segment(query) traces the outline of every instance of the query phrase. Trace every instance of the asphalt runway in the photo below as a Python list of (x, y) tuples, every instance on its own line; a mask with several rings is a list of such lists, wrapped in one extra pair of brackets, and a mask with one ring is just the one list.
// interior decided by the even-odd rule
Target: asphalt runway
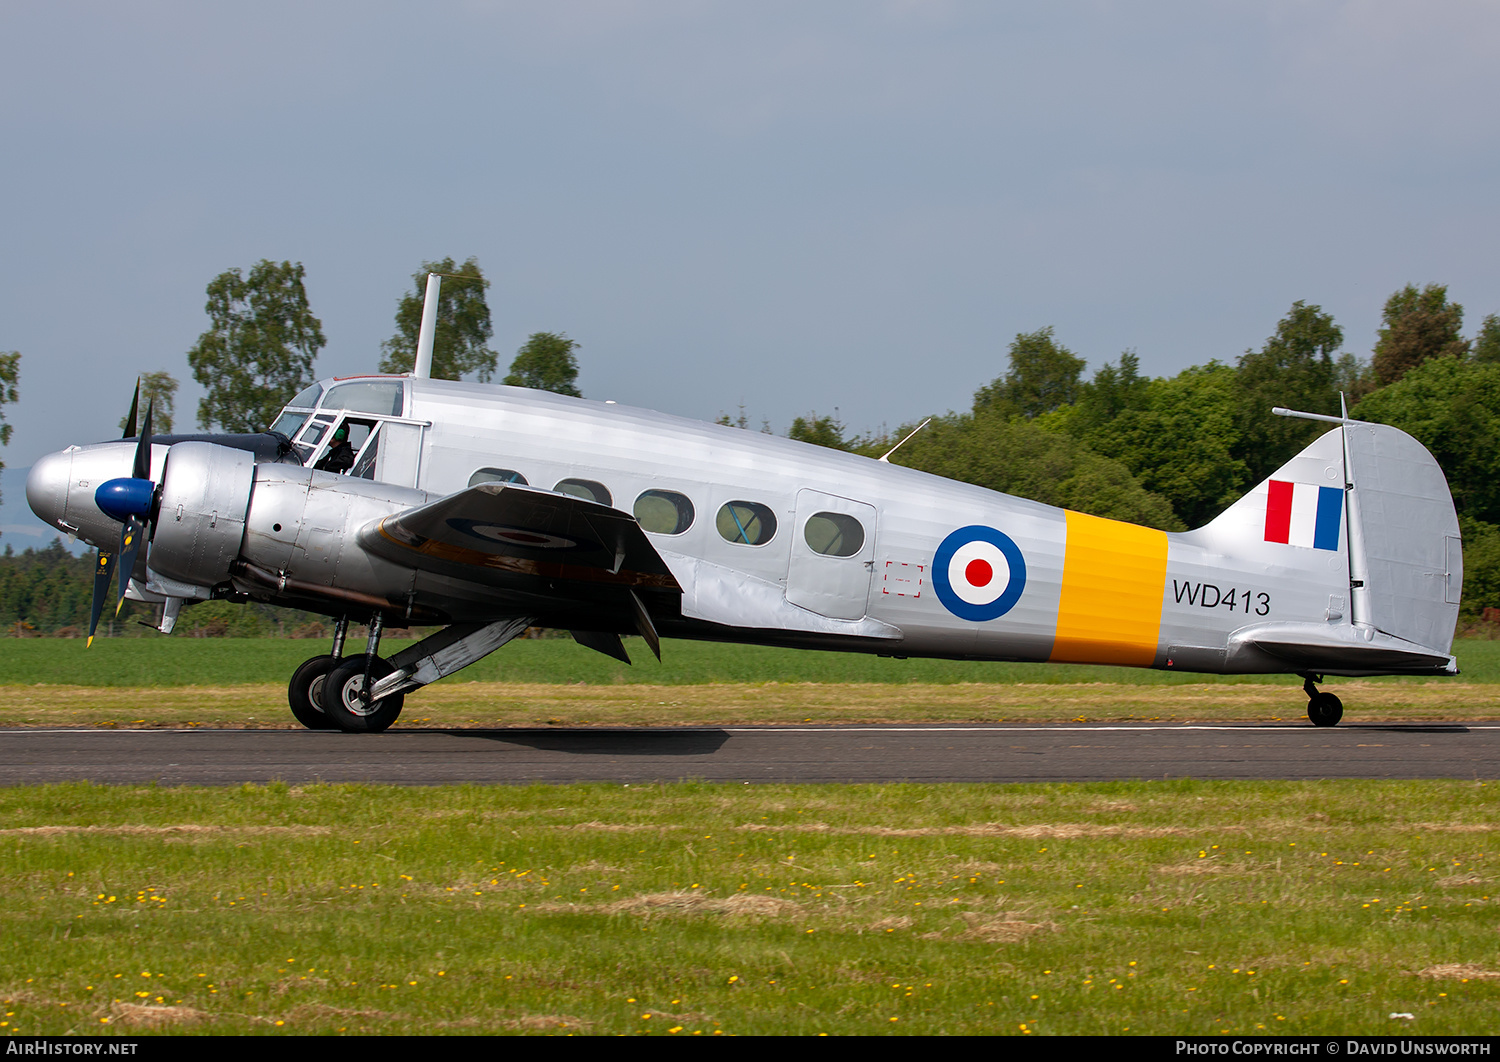
[(1492, 779), (1500, 777), (1500, 724), (1416, 724), (1370, 723), (1319, 729), (1309, 725), (1085, 724), (953, 726), (746, 727), (700, 728), (395, 729), (379, 735), (260, 730), (183, 730), (17, 729), (0, 731), (0, 784), (13, 785), (80, 780), (114, 784), (217, 785), (267, 783), (361, 782), (412, 785), (464, 783), (497, 784), (598, 781), (630, 783), (692, 779), (727, 782), (1016, 782), (1154, 779)]

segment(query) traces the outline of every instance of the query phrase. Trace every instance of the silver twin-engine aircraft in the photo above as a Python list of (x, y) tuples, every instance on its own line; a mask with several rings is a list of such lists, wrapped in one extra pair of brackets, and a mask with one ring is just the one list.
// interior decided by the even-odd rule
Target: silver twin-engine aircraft
[[(149, 412), (134, 439), (72, 447), (36, 462), (27, 481), (28, 504), (42, 520), (100, 549), (91, 634), (118, 573), (121, 594), (161, 604), (160, 631), (169, 632), (183, 604), (211, 599), (253, 600), (323, 613), (336, 619), (332, 649), (300, 666), (289, 685), (291, 711), (308, 727), (379, 732), (397, 719), (405, 694), (473, 663), (534, 625), (571, 631), (580, 644), (628, 661), (620, 635), (639, 633), (659, 656), (660, 636), (938, 658), (1116, 664), (1198, 673), (1285, 673), (1303, 678), (1312, 723), (1334, 726), (1343, 713), (1338, 698), (1315, 687), (1324, 675), (1448, 675), (1462, 579), (1459, 529), (1445, 477), (1425, 447), (1394, 427), (1321, 416), (1335, 426), (1205, 527), (1175, 534), (1064, 510), (876, 460), (748, 431), (515, 387), (434, 380), (417, 375), (332, 378), (302, 391), (263, 436), (151, 437)], [(442, 629), (385, 659), (378, 655), (383, 628), (438, 625)], [(344, 653), (349, 622), (369, 624), (365, 653)]]

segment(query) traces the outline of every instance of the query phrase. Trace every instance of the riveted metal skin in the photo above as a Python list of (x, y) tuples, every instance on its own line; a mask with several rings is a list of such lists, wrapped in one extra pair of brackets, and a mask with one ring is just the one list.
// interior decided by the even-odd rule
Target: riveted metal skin
[(256, 463), (252, 453), (204, 442), (185, 442), (171, 447), (163, 476), (159, 512), (151, 545), (149, 567), (170, 579), (210, 587), (229, 581), (231, 564), (240, 553)]

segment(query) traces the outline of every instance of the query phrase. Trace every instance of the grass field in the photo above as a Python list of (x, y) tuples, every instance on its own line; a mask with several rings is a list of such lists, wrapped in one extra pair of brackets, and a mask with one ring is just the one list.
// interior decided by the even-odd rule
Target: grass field
[(1495, 1033), (1500, 1026), (1494, 845), (1500, 822), (1495, 786), (1481, 783), (1152, 783), (1061, 786), (556, 786), (476, 788), (254, 787), (223, 790), (66, 786), (0, 790), (0, 911), (5, 1033), (565, 1032), (694, 1035), (762, 1033), (1260, 1034)]
[[(0, 789), (0, 1032), (9, 1034), (544, 1033), (707, 1035), (770, 1033), (1249, 1034), (1493, 1034), (1500, 1030), (1500, 965), (1494, 847), (1500, 826), (1495, 785), (1486, 781), (1261, 783), (1179, 781), (1075, 785), (357, 787), (134, 788), (73, 785)], [(1118, 718), (1301, 718), (1303, 701), (1295, 679), (1217, 679), (1120, 669), (880, 660), (856, 656), (669, 642), (662, 666), (637, 646), (632, 670), (566, 641), (525, 641), (409, 699), (403, 726)], [(0, 660), (4, 725), (291, 726), (283, 679), (319, 642), (144, 639), (118, 642), (8, 641)], [(1461, 680), (1361, 679), (1337, 684), (1352, 719), (1500, 718), (1500, 651), (1484, 641), (1459, 644)]]
[[(499, 682), (523, 684), (654, 685), (696, 685), (714, 683), (1010, 684), (1054, 684), (1105, 683), (1117, 685), (1299, 684), (1288, 676), (1205, 676), (1106, 666), (1002, 663), (881, 658), (863, 654), (796, 650), (688, 641), (665, 641), (660, 664), (638, 638), (625, 639), (635, 664), (627, 666), (565, 639), (518, 640), (443, 682)], [(219, 686), (268, 682), (282, 685), (301, 661), (327, 651), (326, 642), (310, 640), (149, 638), (145, 639), (99, 639), (86, 651), (81, 640), (7, 639), (0, 643), (0, 685), (65, 684), (124, 687)], [(1467, 638), (1454, 644), (1463, 683), (1500, 683), (1500, 641)], [(1376, 679), (1382, 683), (1431, 682), (1435, 679)], [(388, 656), (404, 643), (388, 640), (382, 650)], [(363, 651), (363, 640), (351, 636), (349, 651)]]
[[(1091, 720), (1296, 720), (1304, 717), (1305, 701), (1297, 679), (1287, 676), (1195, 676), (1116, 667), (894, 660), (857, 655), (685, 642), (666, 643), (660, 665), (637, 642), (632, 668), (564, 640), (521, 640), (453, 677), (410, 695), (400, 725), (455, 727), (563, 725), (712, 725), (802, 722), (830, 723)], [(78, 641), (8, 640), (0, 657), (0, 726), (76, 725), (297, 727), (286, 708), (284, 683), (297, 664), (324, 647), (309, 641), (211, 639), (102, 641), (86, 652)], [(1457, 644), (1463, 675), (1455, 679), (1390, 678), (1331, 681), (1344, 700), (1349, 721), (1500, 719), (1500, 642), (1477, 640)]]
[[(474, 683), (441, 683), (409, 695), (397, 727), (613, 726), (919, 722), (950, 723), (1085, 721), (1305, 722), (1305, 698), (1296, 682), (1283, 685), (959, 684), (722, 683), (686, 686)], [(213, 688), (188, 686), (148, 688), (43, 685), (0, 687), (0, 726), (193, 727), (300, 728), (288, 711), (284, 684), (245, 684)], [(1346, 705), (1346, 722), (1479, 720), (1500, 718), (1500, 686), (1447, 683), (1371, 683), (1338, 686)]]

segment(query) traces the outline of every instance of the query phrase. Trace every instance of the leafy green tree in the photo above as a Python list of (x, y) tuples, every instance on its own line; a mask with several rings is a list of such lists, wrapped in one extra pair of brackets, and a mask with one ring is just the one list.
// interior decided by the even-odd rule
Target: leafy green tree
[(1090, 423), (1081, 416), (1073, 418), (1071, 432), (1093, 451), (1122, 462), (1144, 489), (1165, 498), (1188, 526), (1202, 526), (1242, 494), (1249, 474), (1244, 462), (1233, 455), (1239, 439), (1234, 368), (1213, 360), (1206, 365), (1190, 367), (1174, 377), (1143, 380), (1129, 406), (1110, 419)]
[(311, 313), (305, 290), (303, 264), (260, 260), (245, 277), (238, 268), (225, 271), (208, 284), (205, 310), (212, 324), (187, 355), (195, 378), (208, 392), (198, 405), (199, 426), (231, 432), (257, 432), (266, 429), (289, 398), (312, 382), (312, 362), (326, 342), (319, 320)]
[(1500, 608), (1500, 527), (1469, 517), (1460, 516), (1460, 528), (1462, 539), (1464, 572), (1460, 611), (1461, 616), (1471, 620), (1479, 618), (1487, 608)]
[[(173, 431), (175, 398), (179, 385), (178, 381), (164, 370), (142, 374), (140, 378), (140, 398), (139, 413), (142, 417), (147, 407), (152, 410), (152, 433), (169, 434)], [(128, 414), (119, 421), (122, 432), (128, 427)]]
[(509, 373), (502, 382), (507, 385), (532, 388), (575, 397), (583, 397), (576, 384), (579, 368), (574, 352), (580, 345), (563, 333), (538, 332), (531, 335), (519, 350), (511, 365)]
[(1139, 374), (1139, 357), (1132, 351), (1126, 351), (1121, 354), (1118, 365), (1107, 363), (1097, 370), (1093, 380), (1081, 387), (1076, 405), (1081, 415), (1095, 423), (1104, 423), (1126, 411), (1146, 408), (1150, 402), (1150, 379)]
[(844, 426), (836, 415), (819, 417), (814, 411), (807, 416), (795, 418), (788, 432), (788, 437), (795, 440), (840, 450), (845, 450), (849, 448), (844, 437)]
[(1381, 383), (1370, 362), (1346, 351), (1340, 355), (1334, 366), (1334, 389), (1344, 395), (1350, 410), (1366, 396), (1379, 388)]
[(427, 278), (431, 272), (443, 275), (435, 326), (431, 378), (457, 380), (472, 372), (481, 383), (489, 381), (497, 368), (497, 354), (486, 346), (494, 332), (485, 293), (490, 281), (484, 278), (476, 258), (471, 257), (459, 266), (449, 257), (435, 262), (423, 262), (419, 271), (413, 275), (414, 291), (401, 297), (395, 316), (396, 334), (382, 345), (381, 372), (404, 373), (413, 371)]
[(1408, 285), (1388, 298), (1383, 311), (1384, 325), (1379, 331), (1373, 359), (1374, 370), (1383, 384), (1392, 384), (1424, 362), (1438, 357), (1461, 356), (1468, 352), (1468, 342), (1461, 337), (1463, 310), (1462, 305), (1448, 302), (1446, 285), (1428, 284), (1420, 291), (1413, 285)]
[[(1168, 501), (1143, 489), (1122, 463), (1095, 453), (1069, 435), (1046, 430), (1034, 422), (989, 411), (937, 418), (891, 456), (891, 462), (1029, 499), (1103, 517), (1172, 530), (1184, 529)], [(899, 429), (892, 438), (901, 439), (914, 425)]]
[(1052, 327), (1048, 326), (1033, 333), (1017, 335), (1009, 350), (1010, 368), (1006, 375), (981, 388), (975, 395), (975, 411), (991, 409), (1006, 415), (1017, 415), (1028, 418), (1047, 413), (1074, 402), (1078, 395), (1080, 377), (1086, 361), (1055, 341)]
[[(7, 404), (14, 404), (18, 399), (18, 387), (20, 354), (17, 350), (9, 352), (0, 352), (0, 445), (8, 444), (13, 428), (5, 419), (3, 407)], [(4, 470), (4, 463), (0, 460), (0, 470)]]
[(1485, 317), (1480, 329), (1473, 341), (1471, 356), (1474, 361), (1482, 363), (1500, 363), (1500, 316), (1491, 313)]
[(1139, 375), (1139, 357), (1131, 350), (1121, 353), (1118, 365), (1107, 363), (1097, 370), (1092, 380), (1079, 385), (1077, 400), (1072, 404), (1038, 416), (1037, 422), (1050, 430), (1063, 431), (1085, 441), (1127, 411), (1148, 408), (1149, 402), (1150, 378)]
[(1238, 360), (1235, 377), (1238, 438), (1232, 455), (1248, 467), (1251, 483), (1263, 479), (1306, 446), (1323, 430), (1315, 422), (1272, 415), (1271, 409), (1278, 406), (1331, 415), (1339, 413), (1339, 401), (1335, 386), (1334, 353), (1343, 340), (1342, 331), (1320, 307), (1298, 300), (1278, 324), (1276, 330), (1259, 351), (1247, 351)]
[(1469, 359), (1444, 357), (1432, 359), (1407, 373), (1401, 380), (1372, 394), (1361, 403), (1358, 412), (1360, 419), (1390, 424), (1410, 433), (1432, 452), (1445, 473), (1459, 514), (1493, 524), (1500, 524), (1500, 363), (1479, 363)]

